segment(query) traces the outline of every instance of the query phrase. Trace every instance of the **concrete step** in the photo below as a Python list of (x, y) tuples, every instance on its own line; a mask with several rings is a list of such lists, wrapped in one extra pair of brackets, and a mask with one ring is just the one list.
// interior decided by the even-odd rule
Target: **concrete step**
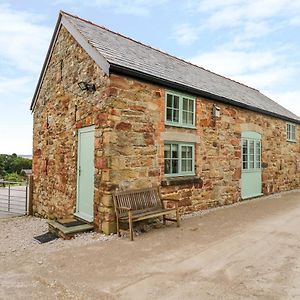
[(70, 239), (74, 237), (77, 234), (85, 232), (93, 231), (94, 229), (94, 225), (89, 223), (75, 226), (69, 227), (67, 227), (54, 220), (49, 220), (48, 223), (48, 227), (50, 232), (52, 232), (56, 234), (60, 237), (64, 239)]

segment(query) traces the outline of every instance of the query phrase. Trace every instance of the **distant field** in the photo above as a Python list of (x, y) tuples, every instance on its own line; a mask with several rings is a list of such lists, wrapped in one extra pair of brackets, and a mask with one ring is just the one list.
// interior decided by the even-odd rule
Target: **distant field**
[(27, 155), (19, 154), (16, 156), (29, 159), (32, 159), (32, 155), (27, 154), (29, 155)]

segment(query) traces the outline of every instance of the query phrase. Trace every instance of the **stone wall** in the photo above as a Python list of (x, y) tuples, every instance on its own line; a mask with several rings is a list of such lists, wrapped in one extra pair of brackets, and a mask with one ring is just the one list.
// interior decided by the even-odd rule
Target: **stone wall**
[[(193, 136), (196, 141), (196, 175), (200, 180), (189, 183), (178, 184), (162, 187), (162, 193), (169, 197), (180, 199), (181, 212), (185, 212), (232, 203), (240, 201), (241, 155), (241, 132), (247, 130), (255, 131), (262, 134), (262, 161), (264, 165), (262, 173), (263, 193), (267, 194), (296, 188), (300, 186), (300, 150), (299, 143), (286, 142), (286, 122), (282, 120), (199, 97), (196, 100), (196, 129), (188, 129), (164, 125), (164, 108), (165, 88), (153, 85), (119, 75), (111, 75), (111, 85), (115, 90), (114, 106), (116, 126), (113, 134), (115, 138), (111, 147), (113, 155), (111, 169), (112, 175), (110, 179), (113, 184), (124, 189), (138, 188), (159, 185), (164, 181), (164, 165), (163, 161), (164, 145), (164, 138), (169, 135), (173, 141), (175, 136)], [(213, 104), (218, 104), (221, 110), (221, 117), (217, 119), (212, 118)]]
[[(165, 180), (164, 171), (164, 140), (175, 135), (179, 137), (196, 141), (196, 179), (187, 182), (162, 187), (163, 195), (180, 199), (181, 212), (185, 212), (232, 203), (240, 200), (241, 158), (241, 131), (252, 130), (262, 133), (263, 185), (264, 194), (298, 188), (300, 183), (299, 143), (286, 142), (286, 122), (278, 119), (199, 97), (196, 100), (196, 129), (186, 129), (164, 125), (164, 108), (165, 88), (124, 76), (111, 74), (108, 78), (63, 27), (58, 37), (42, 86), (34, 112), (34, 151), (33, 164), (34, 186), (34, 210), (37, 215), (52, 218), (71, 216), (75, 211), (76, 197), (77, 129), (95, 124), (95, 185), (94, 200), (95, 222), (101, 230), (107, 233), (113, 231), (115, 220), (111, 192), (117, 188), (123, 189), (142, 188), (159, 185)], [(96, 83), (96, 93), (89, 93), (79, 89), (78, 84), (81, 80)], [(221, 117), (217, 119), (212, 118), (212, 110), (215, 103), (221, 108)]]
[[(95, 184), (94, 201), (95, 223), (101, 227), (104, 214), (106, 218), (112, 217), (105, 213), (101, 207), (100, 202), (102, 196), (110, 187), (106, 184), (109, 180), (106, 168), (106, 154), (109, 150), (109, 141), (107, 137), (110, 130), (109, 121), (110, 110), (105, 101), (110, 92), (109, 80), (102, 71), (78, 44), (66, 30), (62, 27), (59, 33), (47, 71), (45, 75), (34, 111), (33, 154), (33, 165), (34, 187), (33, 208), (35, 215), (51, 218), (60, 218), (70, 216), (74, 213), (76, 204), (77, 136), (77, 129), (95, 124)], [(78, 85), (79, 81), (89, 81), (96, 84), (96, 93), (81, 91)]]

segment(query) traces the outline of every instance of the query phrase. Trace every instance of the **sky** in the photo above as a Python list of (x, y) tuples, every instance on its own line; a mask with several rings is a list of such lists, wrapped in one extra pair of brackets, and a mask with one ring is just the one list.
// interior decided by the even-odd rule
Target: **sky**
[(37, 0), (0, 0), (0, 153), (32, 154), (32, 115), (29, 108), (60, 9), (81, 17), (196, 64), (210, 70), (258, 89), (263, 93), (293, 112), (300, 116), (300, 0), (188, 0), (184, 1), (170, 0), (52, 0), (45, 1)]

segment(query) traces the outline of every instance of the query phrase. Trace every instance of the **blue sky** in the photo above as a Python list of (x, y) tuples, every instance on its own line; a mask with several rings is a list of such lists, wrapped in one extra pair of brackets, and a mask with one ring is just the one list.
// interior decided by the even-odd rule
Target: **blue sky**
[(32, 118), (29, 107), (60, 8), (118, 32), (211, 70), (256, 88), (300, 116), (300, 0), (189, 0), (185, 1), (167, 0), (79, 0), (52, 0), (47, 1), (33, 0), (0, 0), (0, 153), (32, 154)]

